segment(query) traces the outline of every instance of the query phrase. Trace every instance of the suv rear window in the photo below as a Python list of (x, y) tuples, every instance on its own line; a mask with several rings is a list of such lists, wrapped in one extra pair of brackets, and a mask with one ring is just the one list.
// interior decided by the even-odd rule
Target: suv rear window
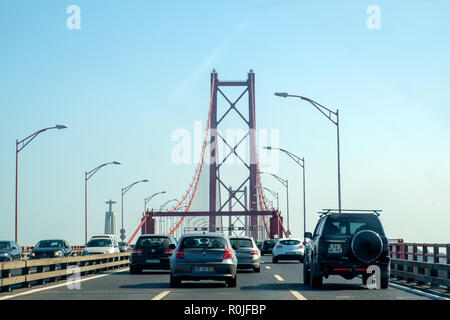
[(363, 230), (370, 230), (375, 232), (381, 235), (384, 235), (384, 233), (380, 222), (376, 216), (371, 215), (340, 216), (334, 215), (328, 217), (323, 233), (325, 234), (344, 235), (353, 235)]
[(224, 238), (218, 237), (198, 236), (200, 237), (188, 237), (184, 239), (181, 247), (184, 248), (203, 248), (207, 249), (212, 248), (226, 248), (226, 241)]
[(231, 246), (232, 245), (237, 245), (241, 248), (253, 248), (253, 244), (251, 240), (249, 239), (230, 239)]
[(299, 245), (301, 242), (297, 240), (284, 240), (279, 242), (283, 245)]
[(264, 243), (264, 245), (271, 245), (275, 244), (275, 241), (273, 240), (265, 240)]
[(151, 247), (168, 246), (170, 245), (170, 241), (168, 237), (142, 237), (138, 239), (138, 240), (135, 247)]

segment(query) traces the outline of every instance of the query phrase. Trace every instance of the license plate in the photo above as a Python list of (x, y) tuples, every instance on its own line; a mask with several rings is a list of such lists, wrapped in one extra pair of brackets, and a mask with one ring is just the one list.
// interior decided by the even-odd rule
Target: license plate
[(214, 272), (214, 267), (204, 266), (196, 266), (198, 267), (193, 267), (193, 272)]
[(287, 252), (287, 255), (296, 255), (296, 253), (294, 252)]
[(335, 254), (342, 253), (342, 244), (329, 244), (328, 247), (328, 253)]
[(160, 260), (156, 259), (150, 259), (146, 260), (146, 264), (147, 263), (151, 264), (160, 263)]

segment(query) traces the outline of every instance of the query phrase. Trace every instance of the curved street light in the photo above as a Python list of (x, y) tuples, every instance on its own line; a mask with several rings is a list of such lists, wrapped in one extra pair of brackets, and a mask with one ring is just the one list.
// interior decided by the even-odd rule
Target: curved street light
[(117, 165), (121, 165), (121, 163), (116, 161), (105, 163), (104, 163), (89, 171), (85, 172), (85, 245), (87, 242), (87, 236), (88, 232), (87, 223), (88, 220), (87, 215), (88, 210), (87, 209), (87, 181), (96, 173), (102, 168), (108, 165), (112, 164)]
[(286, 187), (287, 203), (287, 234), (289, 235), (291, 234), (290, 230), (289, 221), (289, 199), (288, 194), (289, 196), (288, 187), (288, 182), (287, 178), (286, 180), (276, 175), (271, 173), (259, 172), (259, 174), (266, 174), (270, 175), (274, 177), (281, 183)]
[[(339, 213), (341, 213), (341, 192), (340, 169), (340, 148), (339, 125), (339, 110), (333, 111), (323, 106), (311, 99), (302, 96), (296, 95), (291, 95), (285, 92), (276, 92), (275, 95), (281, 97), (294, 97), (299, 98), (306, 101), (310, 103), (317, 109), (336, 126), (337, 130), (337, 158), (338, 164), (337, 162), (338, 170), (338, 201)], [(335, 118), (334, 121), (332, 114)]]
[(64, 129), (68, 128), (68, 126), (59, 124), (60, 125), (56, 125), (53, 127), (48, 127), (40, 130), (23, 139), (20, 142), (17, 138), (16, 141), (16, 162), (15, 185), (15, 242), (18, 242), (18, 155), (20, 151), (24, 148), (33, 140), (40, 134), (48, 130), (55, 129)]
[(149, 181), (150, 180), (144, 179), (142, 180), (136, 181), (124, 188), (122, 188), (121, 195), (121, 221), (122, 219), (121, 225), (121, 229), (120, 231), (121, 235), (120, 237), (122, 241), (126, 238), (125, 233), (124, 224), (123, 226), (124, 218), (123, 211), (124, 195), (134, 186), (139, 183), (145, 183)]
[(292, 153), (286, 150), (281, 148), (277, 148), (269, 146), (267, 146), (263, 148), (269, 150), (278, 150), (285, 153), (299, 165), (302, 167), (303, 175), (302, 173), (303, 181), (303, 218), (304, 230), (304, 234), (306, 231), (306, 200), (305, 193), (306, 195), (305, 186), (305, 159), (295, 155)]
[(148, 197), (144, 199), (144, 212), (148, 211), (147, 210), (147, 203), (157, 195), (161, 194), (165, 194), (166, 192), (167, 191), (163, 191), (155, 193)]

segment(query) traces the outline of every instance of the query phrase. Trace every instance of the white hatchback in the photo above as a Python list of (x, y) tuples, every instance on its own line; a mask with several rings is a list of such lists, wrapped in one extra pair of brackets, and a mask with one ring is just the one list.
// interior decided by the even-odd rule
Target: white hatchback
[(279, 239), (273, 249), (272, 258), (272, 263), (278, 263), (279, 260), (298, 260), (301, 264), (304, 259), (304, 245), (300, 239), (290, 238), (285, 239)]

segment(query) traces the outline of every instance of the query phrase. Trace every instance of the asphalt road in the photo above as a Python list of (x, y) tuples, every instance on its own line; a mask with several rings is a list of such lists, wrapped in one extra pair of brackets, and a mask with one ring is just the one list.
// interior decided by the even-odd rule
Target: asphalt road
[(78, 288), (68, 288), (66, 282), (62, 281), (50, 284), (38, 286), (28, 289), (17, 289), (12, 292), (0, 294), (0, 300), (6, 299), (19, 300), (177, 300), (337, 300), (421, 300), (429, 298), (393, 286), (385, 290), (370, 290), (363, 286), (361, 279), (346, 280), (337, 276), (332, 276), (325, 280), (322, 290), (314, 290), (302, 284), (302, 271), (303, 265), (296, 262), (282, 261), (277, 264), (272, 264), (270, 255), (264, 255), (260, 274), (245, 270), (237, 272), (237, 288), (228, 288), (224, 282), (207, 281), (193, 282), (184, 282), (181, 288), (169, 288), (169, 271), (149, 271), (139, 275), (130, 275), (127, 270), (112, 273), (98, 274), (82, 278)]

